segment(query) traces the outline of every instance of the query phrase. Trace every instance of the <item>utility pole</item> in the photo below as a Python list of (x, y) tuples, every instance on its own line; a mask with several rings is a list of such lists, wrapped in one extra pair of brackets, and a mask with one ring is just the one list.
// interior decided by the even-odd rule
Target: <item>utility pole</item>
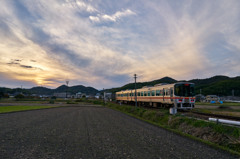
[(67, 84), (66, 95), (66, 100), (67, 98), (68, 86), (69, 82), (67, 79), (66, 84)]
[(137, 98), (136, 85), (136, 80), (137, 76), (138, 75), (134, 74), (135, 84), (135, 107), (137, 107)]
[(103, 87), (103, 103), (105, 106), (105, 91)]

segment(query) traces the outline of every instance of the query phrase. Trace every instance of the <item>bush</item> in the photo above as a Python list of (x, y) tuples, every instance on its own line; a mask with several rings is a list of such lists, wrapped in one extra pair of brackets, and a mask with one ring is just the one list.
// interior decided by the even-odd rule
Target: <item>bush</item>
[(148, 110), (144, 112), (142, 117), (145, 119), (149, 120), (153, 120), (154, 119), (156, 115), (156, 111)]
[(26, 97), (22, 94), (19, 94), (14, 97), (17, 99), (22, 99)]
[(51, 99), (56, 100), (56, 96), (52, 96)]
[(69, 100), (68, 99), (67, 104), (76, 104), (76, 102)]
[(54, 104), (56, 102), (54, 100), (50, 100), (49, 103), (50, 104)]

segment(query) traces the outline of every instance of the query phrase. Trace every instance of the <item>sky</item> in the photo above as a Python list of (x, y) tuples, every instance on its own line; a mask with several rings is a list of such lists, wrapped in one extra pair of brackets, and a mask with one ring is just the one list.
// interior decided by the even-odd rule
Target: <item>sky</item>
[(42, 86), (50, 88), (55, 88), (69, 81), (69, 86), (78, 85), (92, 86), (98, 89), (117, 87), (134, 82), (133, 75), (136, 73), (140, 82), (159, 79), (167, 76), (179, 80), (201, 79), (219, 75), (234, 77), (240, 75), (240, 0), (151, 0), (39, 0), (35, 1), (29, 0), (0, 0), (0, 87), (7, 87), (14, 88), (18, 87), (29, 88), (37, 86)]

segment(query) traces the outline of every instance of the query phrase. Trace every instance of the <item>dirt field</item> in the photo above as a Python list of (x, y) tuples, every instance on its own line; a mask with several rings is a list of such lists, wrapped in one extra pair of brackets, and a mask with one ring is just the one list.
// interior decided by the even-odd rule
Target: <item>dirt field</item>
[(135, 158), (139, 159), (154, 158), (227, 158), (239, 158), (221, 150), (217, 150), (202, 143), (178, 135), (147, 123), (110, 109), (99, 106), (81, 105), (83, 106), (73, 106), (50, 109), (38, 110), (12, 113), (0, 114), (0, 158), (70, 158), (68, 159), (77, 158)]

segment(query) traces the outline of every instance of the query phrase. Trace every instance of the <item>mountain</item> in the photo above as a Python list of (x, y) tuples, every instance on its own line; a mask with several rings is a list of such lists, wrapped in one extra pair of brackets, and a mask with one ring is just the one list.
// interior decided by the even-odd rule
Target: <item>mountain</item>
[(231, 78), (230, 77), (222, 76), (214, 76), (214, 77), (206, 79), (200, 80), (192, 80), (190, 81), (196, 84), (195, 90), (198, 95), (201, 91), (201, 94), (207, 95), (214, 94), (220, 96), (232, 96), (232, 95), (236, 96), (240, 96), (240, 76)]
[(28, 90), (30, 94), (35, 94), (44, 95), (48, 95), (52, 94), (52, 89), (51, 89), (44, 87), (34, 87), (30, 89), (28, 89)]
[[(234, 96), (240, 96), (240, 76), (236, 77), (230, 77), (218, 75), (210, 78), (202, 79), (193, 79), (186, 82), (190, 82), (195, 83), (195, 93), (198, 94), (208, 95), (213, 94), (211, 95), (226, 96), (230, 96), (234, 94)], [(87, 87), (80, 85), (69, 87), (65, 86), (67, 85), (62, 85), (55, 89), (51, 89), (43, 87), (34, 87), (30, 89), (25, 89), (17, 88), (13, 89), (2, 87), (0, 87), (0, 93), (8, 93), (12, 94), (21, 92), (25, 94), (32, 94), (47, 95), (51, 95), (54, 93), (69, 92), (72, 94), (74, 94), (78, 92), (85, 93), (88, 95), (94, 95), (99, 92), (98, 90), (92, 87)], [(137, 82), (136, 84), (137, 88), (141, 88), (144, 86), (154, 86), (155, 84), (164, 83), (172, 83), (181, 82), (169, 77), (165, 77), (160, 79), (147, 82)], [(110, 92), (115, 93), (115, 92), (128, 89), (134, 89), (135, 87), (135, 83), (130, 83), (120, 87), (110, 89), (106, 89), (103, 91)]]
[(92, 87), (86, 87), (82, 85), (72, 86), (73, 87), (68, 87), (65, 85), (63, 85), (59, 87), (54, 90), (54, 92), (66, 92), (66, 91), (71, 93), (74, 94), (79, 93), (77, 92), (86, 93), (88, 95), (94, 95), (99, 92), (99, 91)]
[(18, 93), (30, 94), (47, 95), (53, 95), (53, 93), (58, 93), (67, 92), (65, 91), (72, 93), (70, 94), (75, 94), (79, 92), (84, 93), (88, 95), (94, 95), (99, 92), (98, 90), (92, 87), (86, 87), (81, 85), (69, 87), (65, 86), (67, 85), (62, 85), (55, 89), (51, 89), (44, 87), (34, 87), (30, 89), (25, 89), (17, 88), (13, 89), (2, 87), (0, 87), (0, 92), (13, 94)]
[(221, 81), (230, 79), (230, 77), (219, 75), (209, 78), (203, 79), (195, 79), (188, 81), (194, 83), (197, 85), (211, 84), (214, 83)]
[[(226, 76), (225, 76), (220, 75), (209, 78), (203, 79), (193, 79), (185, 82), (188, 82), (195, 83), (195, 92), (196, 94), (200, 94), (200, 92), (204, 95), (208, 95), (212, 94), (220, 96), (230, 96), (234, 94), (236, 96), (240, 96), (240, 76), (231, 78)], [(160, 79), (148, 82), (141, 82), (143, 83), (137, 82), (136, 85), (137, 88), (141, 88), (144, 86), (152, 85), (152, 86), (159, 83), (171, 83), (182, 82), (182, 80), (180, 81), (178, 81), (169, 77), (165, 77)], [(127, 84), (121, 87), (104, 90), (107, 91), (114, 93), (118, 91), (129, 89), (133, 89), (135, 88), (135, 84), (133, 83), (129, 83), (131, 84)]]

